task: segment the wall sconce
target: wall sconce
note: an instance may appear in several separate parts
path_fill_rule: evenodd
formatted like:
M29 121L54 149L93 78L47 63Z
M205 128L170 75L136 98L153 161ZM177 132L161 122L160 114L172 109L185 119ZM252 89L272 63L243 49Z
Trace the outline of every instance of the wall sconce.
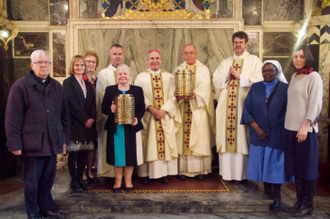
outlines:
M16 37L18 33L18 29L16 25L12 22L8 20L7 19L4 23L0 22L0 40L3 41L4 45L4 49L7 50L8 50L8 45L7 47L8 42Z

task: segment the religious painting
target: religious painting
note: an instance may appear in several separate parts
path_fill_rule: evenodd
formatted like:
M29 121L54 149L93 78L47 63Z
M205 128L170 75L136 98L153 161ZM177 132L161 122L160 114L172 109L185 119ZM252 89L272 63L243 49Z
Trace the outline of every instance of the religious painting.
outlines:
M79 15L80 19L95 19L102 18L102 0L79 0Z
M247 51L251 54L258 56L260 59L260 53L259 55L260 49L259 51L260 41L260 33L258 32L246 32L248 36L249 41L248 42Z
M261 25L261 15L262 9L261 11L262 5L262 1L258 0L243 0L243 12L244 24L247 25Z
M69 14L69 0L49 0L50 8L50 24L53 25L66 25L68 24Z
M66 59L65 38L65 33L53 33L53 77L66 77Z
M264 0L264 21L285 21L296 20L300 20L304 19L303 14L304 16L304 0L297 0L293 1L281 0L277 1L271 0Z
M276 32L264 32L263 43L263 56L290 56L296 40L294 36L293 36L291 32L280 32L282 33Z
M14 57L29 57L33 51L38 49L45 50L47 51L49 47L49 39L48 41L49 34L47 33L18 33L17 37L15 38L14 39Z
M213 18L233 18L233 0L217 0L216 3L216 10L212 17Z
M34 21L49 21L48 0L30 0L26 1L18 0L9 0L11 1L7 1L8 7L8 16L9 20L15 20Z

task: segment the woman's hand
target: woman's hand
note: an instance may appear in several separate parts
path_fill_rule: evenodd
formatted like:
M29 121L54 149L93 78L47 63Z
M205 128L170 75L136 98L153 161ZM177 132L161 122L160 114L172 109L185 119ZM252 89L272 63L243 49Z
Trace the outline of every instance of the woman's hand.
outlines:
M114 113L116 112L116 106L114 102L115 101L112 101L111 108L111 112Z
M268 142L269 138L268 140L268 134L261 129L262 128L258 128L255 130L260 140L262 140L264 142Z
M299 129L299 130L296 136L296 137L298 141L298 142L302 142L306 140L307 138L307 128L303 126Z
M257 135L258 135L259 139L263 141L264 142L268 142L269 138L268 140L268 134L262 130L256 122L251 122L250 124L253 129L255 130Z
M296 136L297 140L299 143L305 141L307 139L308 129L308 128L311 124L312 123L311 120L305 120L305 121L298 131L297 135Z
M94 119L90 118L86 121L85 126L86 130L87 128L91 128L94 122Z
M138 124L138 120L135 116L133 123L130 125L135 126Z

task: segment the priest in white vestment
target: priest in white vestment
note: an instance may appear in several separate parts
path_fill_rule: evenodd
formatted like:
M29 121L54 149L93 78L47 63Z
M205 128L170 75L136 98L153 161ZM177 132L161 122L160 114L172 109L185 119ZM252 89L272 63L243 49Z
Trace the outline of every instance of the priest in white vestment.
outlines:
M143 177L142 184L149 184L149 179L160 179L160 182L165 184L168 183L167 175L177 175L178 171L177 160L178 156L175 135L181 125L181 118L176 99L174 95L174 79L173 75L160 68L163 58L158 50L151 50L148 55L147 60L149 68L139 74L135 81L135 85L142 87L145 99L145 105L146 111L142 119L142 123L144 127L142 131L143 153L144 161L143 165L138 166L137 171L138 176Z
M218 101L218 105L216 111L216 139L217 151L219 154L219 173L224 180L246 181L247 176L248 154L249 153L248 134L247 126L240 124L244 101L247 94L252 83L258 82L263 80L262 73L261 74L262 64L257 56L249 54L246 50L248 43L248 35L244 32L240 31L235 33L232 37L234 52L233 56L223 60L213 74L213 80L216 97Z
M97 79L96 88L96 101L97 121L96 121L98 140L98 158L97 173L98 177L108 177L115 178L114 168L106 162L107 135L107 131L104 129L105 123L108 117L102 113L101 106L105 92L106 87L117 84L116 75L116 68L122 63L123 59L123 47L118 44L114 44L110 49L110 53L109 55L111 60L110 65L106 68L101 70L98 75Z
M195 83L195 88L191 97L177 97L178 104L182 119L182 125L177 134L177 143L179 158L179 180L184 180L188 177L196 177L196 179L201 180L205 179L205 176L212 171L211 164L212 158L211 153L211 149L214 145L215 120L214 115L214 109L213 96L211 86L211 80L209 70L206 66L196 59L197 53L194 45L188 43L183 50L183 57L185 61L174 70L173 75L180 70L186 69L190 70L194 73Z

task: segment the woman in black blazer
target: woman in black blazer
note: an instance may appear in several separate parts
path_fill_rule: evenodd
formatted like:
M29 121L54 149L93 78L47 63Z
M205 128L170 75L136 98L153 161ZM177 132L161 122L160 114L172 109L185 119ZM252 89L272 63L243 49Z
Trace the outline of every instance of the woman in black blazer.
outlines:
M116 182L113 188L114 192L118 192L121 189L123 170L125 174L125 184L127 191L133 191L133 186L131 180L134 166L137 166L136 141L136 133L144 128L141 121L145 111L144 97L143 92L141 87L130 85L129 83L132 76L130 69L126 64L122 64L117 67L116 74L118 83L117 85L107 86L102 104L102 112L108 115L108 118L104 128L108 131L107 142L107 163L114 166ZM126 125L116 124L114 121L114 114L116 110L116 106L114 103L114 98L120 94L130 94L134 96L135 106L135 119L132 124Z
M85 168L87 152L95 149L94 141L96 134L95 117L96 119L95 94L91 83L84 81L83 76L86 70L86 64L82 56L76 55L71 60L69 73L71 76L65 80L64 79L63 85L70 113L71 127L70 144L67 145L66 152L69 153L68 162L68 166L71 178L70 189L74 192L82 192L82 190L89 190L90 188L83 180L83 173Z

